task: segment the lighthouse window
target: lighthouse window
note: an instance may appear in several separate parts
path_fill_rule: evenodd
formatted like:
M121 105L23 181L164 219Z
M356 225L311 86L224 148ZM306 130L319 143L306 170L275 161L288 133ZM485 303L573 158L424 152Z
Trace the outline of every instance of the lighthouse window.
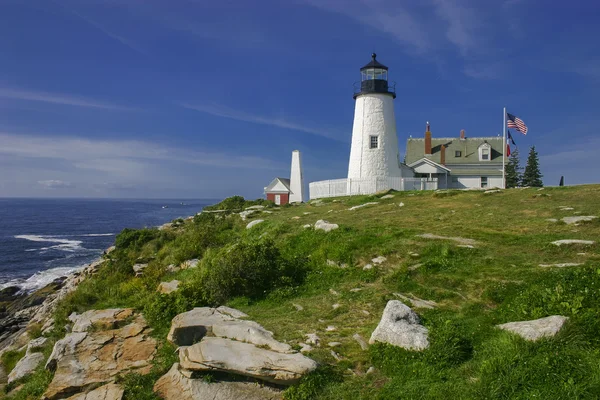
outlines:
M370 149L377 149L378 147L378 136L370 136Z

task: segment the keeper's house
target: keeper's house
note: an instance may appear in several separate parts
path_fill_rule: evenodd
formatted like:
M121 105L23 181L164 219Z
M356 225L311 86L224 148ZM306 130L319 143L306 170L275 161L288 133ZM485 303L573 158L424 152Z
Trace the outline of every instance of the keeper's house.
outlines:
M437 178L438 188L453 188L457 189L472 188L482 188L503 187L502 173L503 137L487 137L467 138L463 129L459 137L441 138L432 138L428 123L424 138L411 138L407 139L406 153L404 163L414 171L415 176L430 179Z

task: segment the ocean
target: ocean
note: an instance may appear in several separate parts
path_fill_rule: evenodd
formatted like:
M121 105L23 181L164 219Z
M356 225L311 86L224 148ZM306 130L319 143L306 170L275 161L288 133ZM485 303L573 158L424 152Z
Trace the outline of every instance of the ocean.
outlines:
M158 226L177 218L191 216L202 210L202 207L217 202L216 200L134 200L78 199L0 199L0 290L9 286L18 286L25 291L31 291L42 287L59 277L78 270L100 256L102 252L114 243L115 237L123 228L137 228Z

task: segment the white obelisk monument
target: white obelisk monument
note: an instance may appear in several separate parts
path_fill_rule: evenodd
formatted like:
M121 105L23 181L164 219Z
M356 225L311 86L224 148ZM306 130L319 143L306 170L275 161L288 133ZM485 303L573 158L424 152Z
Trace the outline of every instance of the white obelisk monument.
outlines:
M399 152L393 101L396 97L394 85L388 84L388 68L376 60L376 54L372 53L372 61L360 69L361 73L360 88L355 88L355 110L348 173L349 181L376 177L381 178L402 176L399 161Z
M292 153L292 157L290 177L290 192L289 203L296 203L304 201L304 183L300 151L294 150Z

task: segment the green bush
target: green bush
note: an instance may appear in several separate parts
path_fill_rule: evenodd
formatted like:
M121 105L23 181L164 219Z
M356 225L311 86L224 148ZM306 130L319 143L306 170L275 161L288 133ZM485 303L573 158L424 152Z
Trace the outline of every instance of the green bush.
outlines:
M248 207L255 205L261 205L270 207L274 205L272 202L264 199L257 199L252 201L246 200L241 196L233 196L227 198L220 202L216 204L204 207L204 210L210 211L219 210L223 210L240 211Z
M25 355L25 351L10 350L3 353L0 359L4 367L6 373L9 374L15 366L20 359Z
M187 311L192 308L189 300L180 293L182 292L178 291L170 294L165 294L155 293L145 305L143 311L144 316L155 330L161 332L165 332L169 329L172 319L179 314Z
M160 231L154 228L152 229L135 229L125 228L116 236L115 241L115 245L117 249L130 249L139 250L145 244L156 238L160 235Z
M251 299L255 299L263 297L271 291L279 287L298 285L302 281L306 273L306 262L304 258L283 257L273 241L269 240L261 241L247 241L219 249L212 249L208 251L203 259L199 276L191 280L189 284L184 286L183 293L188 294L194 303L203 302L214 305L221 304L234 297L245 296Z
M299 384L291 387L284 392L284 400L313 400L329 385L341 382L343 378L342 374L331 366L322 366L306 376L302 378Z

